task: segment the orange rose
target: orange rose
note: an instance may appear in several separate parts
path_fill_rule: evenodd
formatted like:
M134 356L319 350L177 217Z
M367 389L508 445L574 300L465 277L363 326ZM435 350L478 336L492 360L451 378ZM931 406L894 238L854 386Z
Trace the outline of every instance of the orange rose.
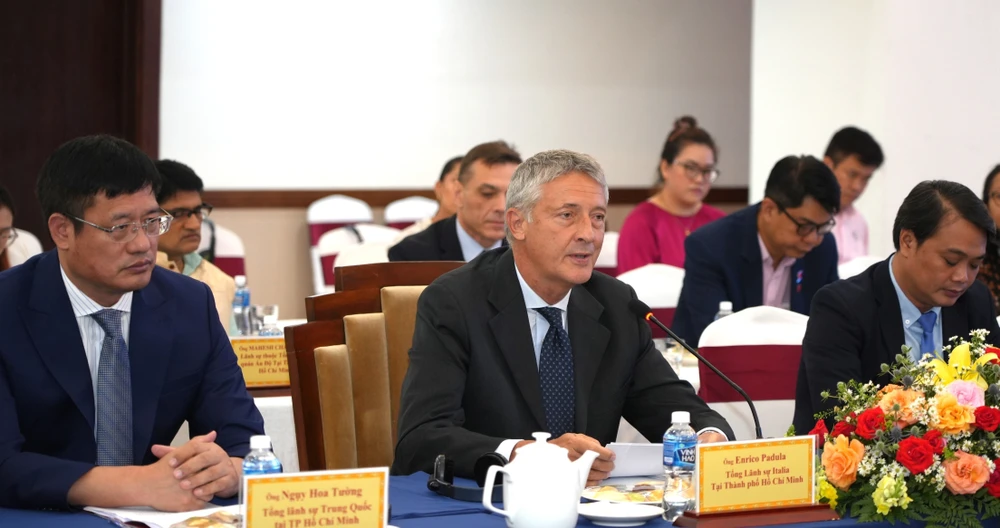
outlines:
M913 390L895 390L885 394L881 399L878 404L885 414L896 419L896 425L902 428L914 424L918 421L909 406L919 397L919 393ZM892 407L899 405L899 410L895 411Z
M822 455L822 462L825 472L827 481L842 490L847 490L855 481L857 477L857 468L865 453L865 447L861 442L855 439L851 440L844 436L839 436L832 442L827 442L824 447Z
M946 488L954 494L973 494L983 487L990 477L990 472L987 462L983 457L969 454L961 451L956 451L953 458L944 462Z
M888 384L881 388L876 394L876 398L881 398L887 394L897 391L902 389L902 386L894 384Z
M974 409L968 406L959 404L955 396L947 392L937 393L937 401L936 408L938 416L938 421L934 428L940 431L946 435L955 435L969 430L975 422Z

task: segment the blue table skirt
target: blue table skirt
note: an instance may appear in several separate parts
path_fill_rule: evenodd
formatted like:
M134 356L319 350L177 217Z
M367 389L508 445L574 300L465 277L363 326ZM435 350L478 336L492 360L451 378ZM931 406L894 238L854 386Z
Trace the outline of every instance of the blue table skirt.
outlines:
M426 488L427 475L422 473L404 477L391 477L389 498L392 508L391 524L400 528L506 527L504 517L487 513L481 504L457 501L436 495ZM87 513L67 513L0 509L0 528L28 527L35 528L108 528L114 526L109 522ZM782 525L782 528L836 528L857 525L853 519L818 523ZM652 528L670 526L668 522L655 518L644 526ZM581 516L577 526L587 527L595 526ZM464 486L475 486L474 482L461 480L457 484ZM889 523L879 523L864 526L889 527ZM997 520L991 520L987 526L1000 526Z

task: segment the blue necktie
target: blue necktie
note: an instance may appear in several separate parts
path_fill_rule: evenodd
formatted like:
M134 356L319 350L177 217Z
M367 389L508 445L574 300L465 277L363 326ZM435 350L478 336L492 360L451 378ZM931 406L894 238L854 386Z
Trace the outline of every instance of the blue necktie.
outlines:
M96 395L96 424L97 466L124 466L134 464L132 449L132 406L131 375L128 351L122 332L122 311L105 309L91 315L105 332L98 369Z
M562 310L553 306L534 309L548 321L549 327L542 344L539 361L539 374L543 405L545 412L548 431L555 438L574 430L575 416L574 363L569 337L562 323Z
M934 354L936 346L934 339L934 332L937 316L935 312L931 311L922 314L917 321L921 326L922 333L920 343L919 357L923 357L924 354Z

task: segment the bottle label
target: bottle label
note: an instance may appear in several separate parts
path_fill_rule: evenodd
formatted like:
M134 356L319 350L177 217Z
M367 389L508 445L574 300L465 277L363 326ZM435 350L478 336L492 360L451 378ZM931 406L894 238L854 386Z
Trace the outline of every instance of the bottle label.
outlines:
M669 466L687 470L694 470L696 455L696 442L668 442L664 444L664 466Z

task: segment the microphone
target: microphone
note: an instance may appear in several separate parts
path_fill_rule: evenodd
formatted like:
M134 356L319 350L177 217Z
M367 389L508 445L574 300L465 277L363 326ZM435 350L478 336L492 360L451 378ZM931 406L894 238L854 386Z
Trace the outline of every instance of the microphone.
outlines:
M754 422L756 439L763 439L762 431L758 415L752 400L749 396L743 389L724 374L716 367L708 361L674 332L657 319L653 314L648 305L637 299L634 298L629 301L629 309L638 316L648 321L651 321L711 370L741 395L746 401L750 408Z

